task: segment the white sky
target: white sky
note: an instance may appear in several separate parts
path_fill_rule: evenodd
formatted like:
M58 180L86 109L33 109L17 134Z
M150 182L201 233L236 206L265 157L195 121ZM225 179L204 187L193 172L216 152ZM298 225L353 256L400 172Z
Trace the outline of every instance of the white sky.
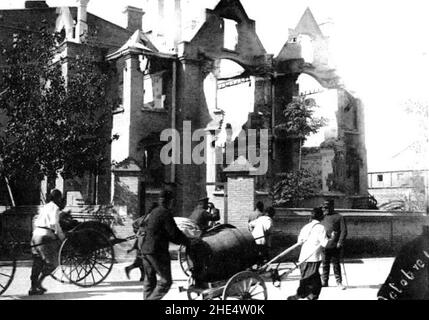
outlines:
M366 135L369 165L369 170L380 170L389 158L403 149L418 137L418 131L414 123L407 122L407 116L402 110L403 102L410 99L429 101L429 36L429 1L424 0L265 0L241 0L250 18L256 20L258 34L267 51L276 55L287 40L289 28L294 28L308 5L319 24L325 23L322 30L329 33L331 37L331 48L335 55L338 72L349 89L362 99L366 107ZM127 5L143 7L144 0L90 0L89 11L115 23L124 24L122 9ZM0 8L22 8L25 1L9 0L0 0ZM75 5L75 0L47 0L50 6ZM217 2L214 0L205 0L209 2Z

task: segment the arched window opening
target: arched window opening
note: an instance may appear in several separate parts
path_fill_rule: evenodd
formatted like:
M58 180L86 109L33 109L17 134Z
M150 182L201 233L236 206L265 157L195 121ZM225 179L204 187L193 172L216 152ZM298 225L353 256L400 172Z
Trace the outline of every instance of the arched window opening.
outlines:
M238 39L237 22L233 20L224 18L223 20L224 30L224 48L228 50L235 51L238 43Z

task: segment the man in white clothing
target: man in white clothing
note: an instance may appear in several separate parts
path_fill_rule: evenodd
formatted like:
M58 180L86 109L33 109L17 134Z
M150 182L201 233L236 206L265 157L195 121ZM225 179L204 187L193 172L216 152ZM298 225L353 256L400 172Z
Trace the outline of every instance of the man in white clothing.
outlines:
M298 239L298 243L302 244L299 260L301 275L300 285L297 291L297 294L288 298L288 300L306 299L311 300L318 300L322 287L321 277L319 271L322 260L322 248L326 246L329 240L326 234L324 226L320 223L324 217L323 210L320 208L315 208L312 213L311 222L304 226L299 235Z
M60 225L60 214L63 207L62 193L58 190L54 190L49 194L50 201L45 205L41 209L34 221L34 228L31 242L33 258L33 265L31 275L31 288L28 295L42 295L47 291L41 285L43 280L55 270L58 265L58 253L61 243L65 237L62 229Z
M271 207L266 209L264 215L254 220L249 223L249 228L251 231L256 243L260 250L261 254L264 259L268 258L269 250L271 247L271 233L273 226L273 220L275 213L275 209Z
M264 215L264 204L260 201L258 202L257 202L255 207L255 211L254 211L249 215L248 222L249 224L260 217Z

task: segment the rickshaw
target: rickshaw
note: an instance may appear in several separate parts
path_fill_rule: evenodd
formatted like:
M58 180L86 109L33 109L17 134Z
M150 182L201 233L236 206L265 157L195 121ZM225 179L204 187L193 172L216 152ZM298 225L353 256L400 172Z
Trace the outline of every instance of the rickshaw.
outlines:
M183 268L190 274L187 288L179 287L180 292L186 292L189 300L210 300L214 299L229 300L268 300L266 281L270 279L275 287L280 287L282 279L298 269L300 265L295 263L293 267L281 268L282 264L281 259L302 245L298 243L290 247L266 263L259 250L251 233L246 229L240 229L230 225L220 225L205 233L199 238L195 238L190 247L182 250Z
M60 247L58 257L59 261L59 265L57 269L51 276L56 280L62 283L70 283L82 287L92 287L98 285L106 279L112 270L115 261L114 246L135 239L135 235L126 239L120 239L116 237L109 225L98 221L94 221L78 222L74 220L72 225L64 229L66 236ZM22 251L23 246L31 248L31 246L8 240L0 236L0 294L3 294L8 288L12 282L17 268L16 253Z

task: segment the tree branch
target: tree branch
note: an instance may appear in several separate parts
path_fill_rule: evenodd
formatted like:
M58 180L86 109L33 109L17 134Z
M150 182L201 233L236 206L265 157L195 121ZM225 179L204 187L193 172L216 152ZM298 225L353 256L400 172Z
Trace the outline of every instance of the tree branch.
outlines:
M7 93L9 91L9 87L4 90L5 91L0 92L0 97Z

